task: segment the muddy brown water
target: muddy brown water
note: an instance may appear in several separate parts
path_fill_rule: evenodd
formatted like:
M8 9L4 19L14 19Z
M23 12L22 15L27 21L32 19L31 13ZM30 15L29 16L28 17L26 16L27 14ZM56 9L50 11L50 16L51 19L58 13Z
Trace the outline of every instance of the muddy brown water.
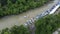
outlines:
M24 13L18 15L14 15L3 17L5 18L0 19L0 30L3 29L5 29L7 26L9 28L15 25L19 25L18 26L25 23L26 21L34 17L39 14L40 14L50 8L55 4L54 2L50 2L50 3L38 8L31 10L28 11ZM25 19L24 16L27 16Z

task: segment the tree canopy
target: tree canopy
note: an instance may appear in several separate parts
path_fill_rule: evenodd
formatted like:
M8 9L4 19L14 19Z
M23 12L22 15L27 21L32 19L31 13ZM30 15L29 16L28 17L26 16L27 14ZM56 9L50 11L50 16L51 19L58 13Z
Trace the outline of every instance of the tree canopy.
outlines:
M36 34L51 34L56 30L59 28L60 28L60 14L56 15L49 15L42 18L35 22L37 23L35 23L36 29Z
M50 0L0 0L0 17L8 15L14 15L19 14L23 12L26 12L27 10L35 8L41 6L49 1Z

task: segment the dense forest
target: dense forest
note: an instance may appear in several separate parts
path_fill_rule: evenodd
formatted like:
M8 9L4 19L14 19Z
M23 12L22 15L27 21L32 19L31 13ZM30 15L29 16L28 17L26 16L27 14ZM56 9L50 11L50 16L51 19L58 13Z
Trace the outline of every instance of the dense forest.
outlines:
M19 14L23 12L25 12L30 9L35 9L33 8L39 7L45 4L51 0L0 0L0 17L2 17L8 15L14 15Z
M36 34L51 34L59 28L60 28L60 14L56 15L49 15L44 17L40 19L35 23L36 27Z
M35 28L36 26L35 33L36 34L52 34L53 32L59 28L60 28L60 14L56 14L58 15L49 15L42 18L41 18L35 22ZM2 30L1 33L2 34L31 34L31 31L29 31L29 28L22 25L20 26L14 26L10 29L7 28Z

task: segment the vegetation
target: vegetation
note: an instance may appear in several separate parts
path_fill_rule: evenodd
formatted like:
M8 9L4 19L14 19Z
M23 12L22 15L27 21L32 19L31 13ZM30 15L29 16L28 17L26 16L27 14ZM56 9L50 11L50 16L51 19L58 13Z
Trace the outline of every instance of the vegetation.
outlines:
M40 19L35 23L36 27L36 34L51 34L56 30L59 28L60 28L60 14L56 15L52 15L46 16Z
M30 34L27 28L22 25L20 26L15 26L10 29L10 30L7 28L2 30L1 34Z
M51 0L0 0L0 17L6 16L7 15L11 15L18 14L24 12L28 11L27 10L35 8L41 6Z
M60 28L60 14L56 15L49 15L42 18L37 21L36 20L35 27L36 27L35 34L52 34L56 29ZM31 30L30 32L28 28L23 26L23 25L20 26L15 26L10 29L7 28L2 30L1 34L31 34Z

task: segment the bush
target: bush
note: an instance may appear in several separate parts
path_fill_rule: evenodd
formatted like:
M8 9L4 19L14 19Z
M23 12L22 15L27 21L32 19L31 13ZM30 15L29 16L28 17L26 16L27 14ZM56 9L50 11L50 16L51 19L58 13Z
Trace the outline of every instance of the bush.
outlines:
M3 16L9 15L13 15L21 13L27 11L27 10L35 8L41 6L45 3L49 1L50 0L1 0L0 3L0 17Z
M15 26L10 29L7 28L2 30L1 34L29 34L31 33L27 30L29 29L27 28L22 25L20 26Z
M58 15L50 15L42 18L35 22L37 23L35 23L36 29L36 34L51 34L56 30L59 28L60 28L60 14Z

